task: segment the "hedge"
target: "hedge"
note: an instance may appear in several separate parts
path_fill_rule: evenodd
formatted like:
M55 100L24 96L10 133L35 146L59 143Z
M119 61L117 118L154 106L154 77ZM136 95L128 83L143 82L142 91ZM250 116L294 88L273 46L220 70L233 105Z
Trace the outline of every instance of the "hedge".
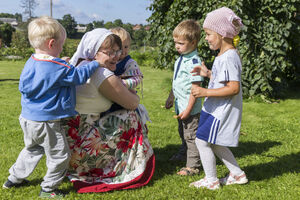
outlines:
M243 66L242 82L244 95L251 96L259 94L269 97L275 97L283 94L286 88L294 82L299 82L300 74L300 64L299 60L300 50L299 40L300 42L299 13L300 2L297 0L226 0L221 1L217 0L154 0L149 8L152 13L148 20L151 26L150 35L155 38L159 46L158 55L157 66L161 68L173 68L173 64L176 58L176 53L173 42L172 35L172 31L178 23L185 19L197 19L201 25L207 13L215 9L225 6L230 8L236 12L242 19L245 26L240 34L241 39L238 47L242 58ZM204 33L203 31L198 47L199 55L206 63L210 68L217 53L209 50L207 43L204 39Z

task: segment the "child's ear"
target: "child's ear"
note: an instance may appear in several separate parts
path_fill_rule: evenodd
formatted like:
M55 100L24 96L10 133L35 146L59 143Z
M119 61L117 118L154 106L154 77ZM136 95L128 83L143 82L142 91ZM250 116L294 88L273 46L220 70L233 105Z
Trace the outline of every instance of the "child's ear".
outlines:
M197 40L194 40L191 42L192 46L196 46L197 48Z
M50 39L48 42L48 48L51 49L52 49L53 46L55 42L55 39Z

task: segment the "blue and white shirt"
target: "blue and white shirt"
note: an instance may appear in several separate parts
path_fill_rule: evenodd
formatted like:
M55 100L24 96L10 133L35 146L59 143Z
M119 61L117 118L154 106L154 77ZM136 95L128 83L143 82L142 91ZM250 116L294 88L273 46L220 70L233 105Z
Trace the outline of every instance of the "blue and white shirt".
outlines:
M207 97L204 102L203 107L201 112L199 124L197 132L197 138L204 140L210 143L225 146L238 146L238 142L240 133L240 129L242 116L242 97L241 78L242 66L240 58L236 50L232 49L233 50L228 50L221 55L215 58L212 69L212 73L208 88L213 89L221 88L225 86L226 82L233 81L240 81L240 92L236 95L229 97L222 98L218 97Z
M187 107L189 100L191 91L191 87L193 82L201 82L204 80L203 77L199 76L194 76L190 73L195 66L197 66L201 65L201 61L198 55L198 54L197 50L194 51L188 54L182 55L177 59L174 65L173 86L172 84L173 93L175 97L175 110L176 114L179 114L184 111ZM190 115L194 115L200 113L201 109L201 98L197 98Z

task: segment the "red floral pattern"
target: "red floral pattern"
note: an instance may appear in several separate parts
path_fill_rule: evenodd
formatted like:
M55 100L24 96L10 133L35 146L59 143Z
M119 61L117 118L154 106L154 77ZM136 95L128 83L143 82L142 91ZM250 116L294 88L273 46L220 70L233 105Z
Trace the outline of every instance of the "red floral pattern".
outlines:
M95 119L95 121L91 124L89 115L81 115L69 121L68 138L69 143L72 153L72 157L70 163L69 172L70 178L87 182L96 182L119 183L133 179L145 169L147 161L152 156L153 151L147 137L147 133L148 131L145 125L143 125L137 113L134 111L121 110L123 111L117 111L102 118ZM96 126L96 124L101 124L101 126Z

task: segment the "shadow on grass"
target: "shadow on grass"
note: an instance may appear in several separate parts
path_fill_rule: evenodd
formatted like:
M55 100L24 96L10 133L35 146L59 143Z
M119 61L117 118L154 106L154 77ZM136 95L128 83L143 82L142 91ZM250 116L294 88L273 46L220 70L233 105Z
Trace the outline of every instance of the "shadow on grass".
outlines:
M156 162L155 173L153 179L154 181L160 179L164 176L177 174L176 173L180 167L185 167L186 162L181 162L169 161L169 160L173 154L177 153L178 149L179 149L180 145L179 145L172 144L168 145L163 148L154 148L154 152L156 157ZM237 148L231 148L232 151L236 158L237 158L253 154L255 154L259 155L263 153L268 151L270 148L283 144L279 142L267 140L268 141L260 142L261 143L249 141L251 142L240 142L239 147ZM223 164L218 158L217 160L217 165Z
M173 175L177 173L178 168L184 167L186 163L185 162L175 161L169 161L173 154L177 153L177 152L179 149L180 145L171 144L169 145L168 145L163 148L155 148L153 149L155 154L155 172L151 182L155 182L155 180L158 180L162 178L163 176L168 175Z
M44 178L36 178L31 180L30 180L28 184L21 186L22 187L26 187L33 186L37 187L42 183L43 179ZM71 192L71 191L76 192L75 188L74 188L72 183L71 183L67 186L69 187L65 187L62 189L58 188L65 194L67 194ZM67 183L71 181L66 177L65 179L64 177L63 183L65 182Z
M259 142L255 142L251 141L245 142L239 142L239 146L236 148L230 148L236 158L237 158L253 154L262 154L262 153L267 151L271 148L282 144L281 142L266 140L267 141Z
M243 168L245 171L249 180L258 181L259 181L272 178L283 175L283 174L288 173L300 173L300 152L296 153L289 154L281 157L279 157L276 161L250 166L248 166ZM290 181L294 181L296 180L292 180Z
M9 81L19 81L19 79L0 79L0 82Z
M21 187L37 186L39 186L43 180L42 178L38 178L30 180L30 175L29 178L29 183Z

